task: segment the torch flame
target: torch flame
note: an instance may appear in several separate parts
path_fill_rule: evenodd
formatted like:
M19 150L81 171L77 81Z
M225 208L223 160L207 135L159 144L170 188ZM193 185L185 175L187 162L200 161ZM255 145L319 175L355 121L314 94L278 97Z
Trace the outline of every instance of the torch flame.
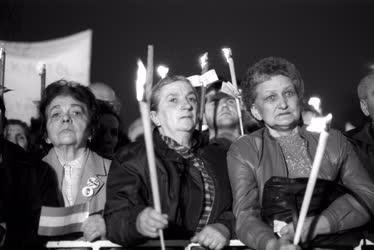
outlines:
M320 115L321 113L321 108L320 106L321 102L320 98L316 97L312 97L308 100L308 104L314 108Z
M43 62L41 61L37 63L36 67L36 71L40 74L44 73L43 72L46 68L46 64Z
M166 77L169 71L169 68L163 65L159 65L157 68L157 72L158 74L161 78L162 79Z
M138 60L137 64L138 64L137 76L136 83L136 93L137 99L138 101L142 101L144 96L144 89L146 81L146 73L147 75L146 69L144 65L141 60Z
M208 61L208 52L206 52L203 54L204 55L200 57L200 64L202 69L205 69L203 68L207 65Z
M321 133L322 131L327 130L327 125L331 122L332 118L332 114L331 113L324 117L313 117L311 120L310 124L307 128L308 131L313 132Z
M232 55L231 49L229 48L223 48L222 50L227 61L227 63L229 59Z

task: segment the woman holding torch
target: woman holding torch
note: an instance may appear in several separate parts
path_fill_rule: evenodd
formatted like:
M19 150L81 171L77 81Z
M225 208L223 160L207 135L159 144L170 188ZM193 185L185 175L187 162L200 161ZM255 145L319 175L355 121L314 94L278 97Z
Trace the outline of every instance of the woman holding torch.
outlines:
M238 238L249 247L257 249L278 249L290 243L293 238L298 214L303 196L301 189L311 172L312 164L318 142L319 134L307 131L305 127L300 125L301 104L304 90L303 82L295 66L284 59L269 57L261 60L249 69L243 87L243 95L245 104L255 118L263 123L263 127L249 135L243 136L232 144L227 156L230 180L232 188L234 213L237 222L236 229ZM370 216L374 209L374 187L357 156L348 141L337 131L331 129L322 160L315 192L319 192L319 196L313 193L313 197L306 220L302 229L301 242L308 243L318 242L313 247L322 242L321 237L330 238L330 247L339 242L340 232L362 226L370 220ZM343 191L335 197L331 197L332 193L336 193L338 189ZM300 192L290 195L297 188ZM353 246L354 242L344 242ZM336 240L331 240L332 234ZM276 236L276 231L280 237Z
M197 93L187 78L179 76L169 76L160 80L152 89L150 100L150 113L152 121L156 127L153 133L153 138L162 214L153 208L152 193L144 142L136 142L119 150L114 158L109 175L105 216L108 237L111 241L126 246L132 246L143 242L149 239L158 237L158 230L164 229L165 239L188 239L211 249L222 249L227 243L230 238L234 219L231 209L231 194L229 180L219 166L213 166L199 155L199 141L194 132L197 120L197 112L198 106Z

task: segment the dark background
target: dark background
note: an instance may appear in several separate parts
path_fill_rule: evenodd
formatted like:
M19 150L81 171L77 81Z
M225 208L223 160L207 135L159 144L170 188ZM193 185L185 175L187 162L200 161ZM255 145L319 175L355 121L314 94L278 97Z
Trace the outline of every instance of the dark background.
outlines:
M294 63L300 71L306 84L306 95L320 95L324 111L334 113L334 127L342 128L348 119L355 125L359 125L362 119L356 94L356 85L368 70L368 66L374 59L374 37L373 33L374 17L374 4L367 0L348 0L344 1L324 0L288 0L268 1L247 0L243 1L146 0L91 1L87 0L0 0L0 40L21 41L37 41L61 37L87 29L93 29L93 40L91 70L91 82L102 81L112 86L120 97L123 106L122 117L125 129L139 114L135 94L136 59L140 57L146 63L147 44L155 44L155 65L162 63L169 66L172 74L192 75L200 72L198 59L204 51L209 52L209 62L219 75L229 77L229 70L220 50L224 46L230 46L233 52L238 80L242 78L249 66L261 58L269 56L279 56L284 57Z

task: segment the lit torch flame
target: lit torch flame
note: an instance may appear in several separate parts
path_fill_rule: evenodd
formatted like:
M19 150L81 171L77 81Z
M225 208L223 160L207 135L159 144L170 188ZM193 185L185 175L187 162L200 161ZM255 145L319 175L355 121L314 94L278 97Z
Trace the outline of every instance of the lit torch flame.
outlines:
M36 71L40 74L42 74L45 69L46 71L46 65L45 63L40 61L40 62L37 63L36 67Z
M144 96L144 89L146 81L146 73L147 75L146 69L144 65L141 60L138 60L137 64L138 64L137 76L136 83L136 93L137 99L139 102L143 100Z
M311 97L308 102L309 105L311 106L320 114L322 113L321 108L320 106L321 102L320 98L316 97Z
M162 79L166 77L169 71L169 68L163 65L159 65L157 68L157 72L158 74L161 78Z
M232 53L230 48L223 48L222 50L227 61L228 62L229 62L229 58L232 57Z
M313 117L311 120L310 124L306 129L311 132L315 132L320 133L325 130L327 130L327 125L331 122L332 118L332 114L331 113L326 116L322 117Z
M204 55L200 57L200 64L202 69L204 69L208 63L208 52L207 52L203 54Z

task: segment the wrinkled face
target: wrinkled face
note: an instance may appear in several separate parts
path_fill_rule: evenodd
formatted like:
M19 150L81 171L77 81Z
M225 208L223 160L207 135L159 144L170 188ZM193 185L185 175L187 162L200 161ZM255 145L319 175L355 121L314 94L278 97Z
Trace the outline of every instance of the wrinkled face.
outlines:
M20 146L26 150L28 144L26 134L22 126L21 126L17 124L10 124L6 126L5 131L5 139L6 139L11 142Z
M188 83L181 81L176 81L161 88L159 95L159 103L156 111L151 111L151 117L153 122L159 129L160 133L169 137L173 138L176 133L181 132L192 132L195 128L197 113L197 98L192 86Z
M76 148L85 147L89 135L88 126L89 119L87 105L69 96L58 96L46 107L46 115L47 121L46 125L48 140L54 147L73 146Z
M300 103L294 86L289 78L281 75L279 75L271 78L271 79L260 84L256 87L257 96L251 110L252 113L257 120L263 120L266 126L275 130L286 131L293 129L298 123L300 116Z
M111 155L114 151L118 143L119 129L119 122L117 118L113 115L111 114L105 114L100 117L98 126L98 130L96 131L95 138L97 144L99 148L98 150L102 153L107 156Z
M205 117L209 128L231 128L235 127L239 124L239 120L236 106L236 102L234 98L228 97L224 97L217 100L207 95L207 101L205 105Z
M366 91L367 98L365 99L361 99L360 102L361 108L363 112L365 115L370 117L373 122L374 120L374 83L372 83L368 85Z

